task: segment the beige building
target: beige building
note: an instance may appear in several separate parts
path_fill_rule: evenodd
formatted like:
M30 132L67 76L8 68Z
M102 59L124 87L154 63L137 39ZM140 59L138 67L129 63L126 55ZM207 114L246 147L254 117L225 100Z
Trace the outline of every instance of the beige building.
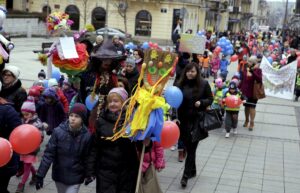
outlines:
M205 29L205 14L206 10L203 7L204 0L181 0L175 1L145 0L63 0L6 0L6 6L8 10L19 10L31 12L43 12L48 13L55 11L67 12L75 23L72 27L73 30L80 30L87 24L92 24L97 28L105 27L106 15L108 27L113 27L125 30L124 19L119 13L118 11L127 10L126 14L127 32L135 36L142 36L157 39L170 39L173 31L177 26L178 19L182 19L182 23L180 24L181 32L184 32L188 29L192 29L194 33L199 29ZM107 6L106 2L109 2ZM106 10L108 10L107 15Z

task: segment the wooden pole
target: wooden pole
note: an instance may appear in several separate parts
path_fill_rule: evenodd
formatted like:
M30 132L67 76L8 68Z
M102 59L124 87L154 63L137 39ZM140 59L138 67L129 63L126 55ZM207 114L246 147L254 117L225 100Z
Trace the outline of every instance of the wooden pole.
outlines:
M140 184L142 172L142 168L144 157L145 149L145 145L143 144L141 155L140 160L138 175L136 184L136 188L135 193L139 193Z

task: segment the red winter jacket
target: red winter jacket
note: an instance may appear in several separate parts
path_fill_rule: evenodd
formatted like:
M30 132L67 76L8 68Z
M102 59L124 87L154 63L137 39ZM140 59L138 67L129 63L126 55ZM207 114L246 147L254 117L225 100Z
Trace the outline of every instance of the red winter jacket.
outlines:
M56 94L58 95L59 99L62 104L64 108L64 111L67 115L69 112L69 103L63 92L59 87L57 90L56 88Z

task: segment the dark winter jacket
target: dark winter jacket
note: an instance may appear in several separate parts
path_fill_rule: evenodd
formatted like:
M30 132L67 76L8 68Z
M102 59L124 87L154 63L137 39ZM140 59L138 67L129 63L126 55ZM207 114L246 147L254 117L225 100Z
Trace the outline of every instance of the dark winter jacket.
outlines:
M13 130L13 129L22 124L21 120L19 115L11 104L0 104L0 137L4 138L8 140L10 134ZM14 153L9 163L2 167L0 167L0 176L12 176L16 174L18 168L18 164L19 156L18 156Z
M196 129L202 129L200 128L193 128L192 123L193 125L193 120L197 120L198 112L201 111L205 111L209 105L211 105L213 101L213 98L211 88L207 80L202 79L200 85L201 85L199 89L197 89L197 93L195 93L195 80L189 81L186 85L180 86L180 88L183 94L183 101L178 110L178 119L180 122L180 137L189 140L191 136L190 135L191 130ZM199 108L195 107L195 103L198 101L202 102L201 103ZM204 138L208 136L207 132L205 132L202 137Z
M55 128L50 139L48 143L38 170L37 175L43 178L46 176L48 170L53 162L52 171L52 178L54 181L63 183L67 185L71 185L80 184L84 181L85 175L85 161L88 154L90 144L91 140L91 135L85 126L81 129L79 133L75 134L69 130L69 122L67 121Z
M16 111L20 113L21 105L22 107L23 102L25 102L27 98L27 94L25 89L22 86L22 84L20 80L17 80L17 82L11 86L6 88L4 87L2 87L2 89L0 93L0 97L2 97L6 99L8 101L13 103L16 110Z
M125 76L127 79L129 84L129 88L131 92L135 86L136 84L137 86L139 75L139 73L136 67L135 67L133 71L133 72L130 73L126 72Z
M101 137L109 137L113 135L113 129L118 116L115 114L108 111L102 113L97 122L96 128L96 132L93 137L92 147L88 159L87 172L88 176L96 176L97 180L97 193L129 193L134 192L134 188L138 169L138 159L137 155L136 146L134 142L127 138L121 138L115 141L107 140ZM124 119L122 117L121 123Z
M48 124L47 133L47 134L51 134L54 128L58 127L65 119L66 117L63 106L60 101L55 101L54 104L43 103L40 108L39 111L40 118L42 122L46 122Z

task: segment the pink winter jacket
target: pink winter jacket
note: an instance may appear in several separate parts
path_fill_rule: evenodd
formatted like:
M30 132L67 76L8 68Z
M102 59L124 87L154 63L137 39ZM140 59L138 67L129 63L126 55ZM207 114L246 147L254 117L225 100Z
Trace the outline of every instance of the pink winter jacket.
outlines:
M152 163L154 164L155 169L157 169L161 168L161 169L165 168L164 151L164 150L158 142L153 142L153 144L151 152L151 159L150 156L150 152L144 154L144 158L142 168L142 172L146 172L150 165L152 159Z
M216 57L212 59L211 63L211 67L212 71L216 73L219 69L220 67L220 59L217 57Z

